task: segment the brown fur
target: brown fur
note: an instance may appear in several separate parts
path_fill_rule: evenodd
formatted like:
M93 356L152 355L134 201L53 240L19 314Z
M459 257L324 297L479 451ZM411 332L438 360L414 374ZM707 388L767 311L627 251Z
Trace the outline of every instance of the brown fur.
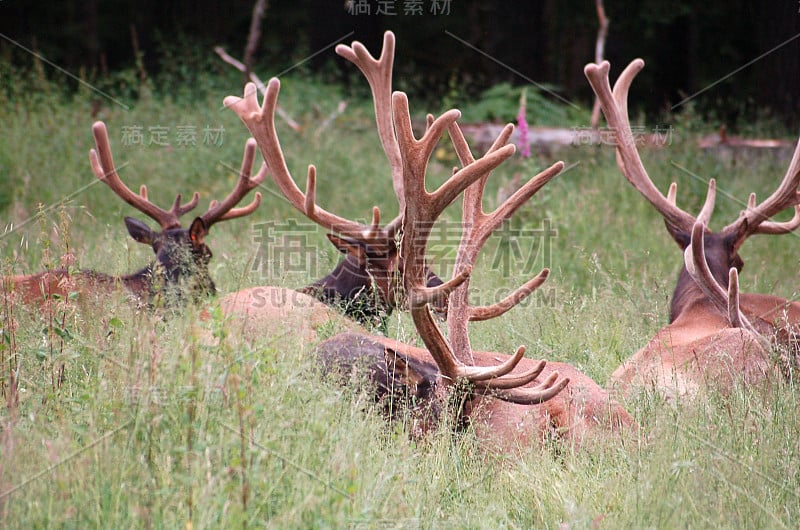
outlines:
M758 337L744 329L730 327L721 315L716 315L708 308L696 307L682 313L675 322L663 328L641 349L614 371L611 376L611 385L628 396L636 389L646 388L655 389L669 400L682 396L694 396L706 388L713 388L726 392L738 383L753 384L766 382L777 372L769 350Z
M272 339L289 340L300 345L304 349L318 341L318 334L322 331L334 331L351 330L366 333L365 329L339 312L308 295L290 289L268 286L260 286L241 290L222 297L217 303L227 321L230 332L235 335L235 339L250 342L262 339ZM206 309L201 315L201 320L209 321L210 315ZM214 339L208 338L206 342L215 343Z
M680 300L680 304L673 302L673 321L662 329L641 349L614 371L610 383L627 395L641 387L656 389L670 400L683 395L692 396L706 388L714 388L725 393L738 383L752 384L767 383L779 372L776 351L786 351L783 363L788 368L794 364L793 354L789 353L794 341L795 331L800 321L800 304L776 296L744 293L739 296L741 313L752 323L755 333L742 328L731 327L727 317L709 301L687 274L687 281L678 283L673 299ZM707 259L715 278L728 266L728 260Z

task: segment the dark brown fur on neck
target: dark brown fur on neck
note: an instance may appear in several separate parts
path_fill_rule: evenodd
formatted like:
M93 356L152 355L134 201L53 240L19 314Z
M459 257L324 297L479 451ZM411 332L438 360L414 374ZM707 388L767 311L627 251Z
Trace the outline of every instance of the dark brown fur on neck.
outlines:
M743 261L734 247L735 242L734 236L711 233L706 233L704 237L706 259L713 276L724 288L728 288L728 273L731 268L736 268L740 273L743 267ZM673 294L670 310L669 323L674 322L687 308L700 304L706 304L713 307L703 292L691 277L684 264L681 270L675 290ZM684 252L690 243L690 235L682 232L670 233Z

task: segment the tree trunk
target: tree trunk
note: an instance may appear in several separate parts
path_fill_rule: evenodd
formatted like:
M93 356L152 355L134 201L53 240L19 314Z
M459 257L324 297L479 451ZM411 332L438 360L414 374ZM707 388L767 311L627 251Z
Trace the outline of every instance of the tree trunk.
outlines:
M262 21L265 16L268 5L267 0L256 0L254 7L246 46L244 51L243 62L245 66L245 70L243 73L243 84L250 82L250 74L252 70L253 61L255 54L261 35L261 25Z

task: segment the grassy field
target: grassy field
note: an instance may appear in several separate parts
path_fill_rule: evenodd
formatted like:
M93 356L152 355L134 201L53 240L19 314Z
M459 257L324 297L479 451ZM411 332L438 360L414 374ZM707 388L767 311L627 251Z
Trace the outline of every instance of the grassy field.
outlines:
M169 316L138 312L121 300L105 300L41 312L4 304L2 315L2 431L0 443L0 525L11 528L233 528L237 527L370 528L791 528L800 527L800 425L795 385L781 382L767 391L747 389L693 403L665 404L647 395L625 404L642 428L577 451L553 441L508 455L486 454L470 433L454 436L445 424L424 440L411 441L401 423L389 429L361 390L337 387L318 374L308 345L289 336L265 336L255 344L234 346L225 336L235 332L235 322L199 321L199 306ZM127 238L121 217L137 214L95 179L88 165L92 121L105 120L121 177L132 187L147 183L153 201L167 205L175 193L201 192L201 207L232 189L247 130L221 103L224 95L241 93L233 74L194 92L184 85L172 96L141 91L138 99L121 98L127 109L87 91L65 97L55 85L20 78L16 93L1 96L0 198L7 229L0 240L4 274L32 272L60 265L67 254L81 267L122 274L147 264L153 252ZM575 146L524 161L516 158L493 174L486 203L517 173L529 176L560 158L570 167L528 203L510 225L512 237L490 241L474 281L476 300L490 302L545 265L554 272L531 301L497 320L471 326L474 347L506 352L525 342L530 356L572 363L600 383L666 323L670 296L682 259L655 212L619 175L610 146ZM389 216L396 212L388 169L374 131L370 108L341 90L299 76L283 79L281 105L304 125L302 133L278 126L293 175L302 180L308 162L317 164L319 203L348 217L365 217L375 203ZM251 217L215 225L208 240L215 255L210 268L221 294L261 283L297 288L326 273L340 258L319 229L311 231L268 182L262 207ZM718 228L734 219L750 191L768 195L782 178L790 155L767 154L730 159L695 148L696 135L716 129L685 115L674 118L669 144L643 153L652 177L663 191L673 179L679 183L678 204L693 213L700 207L708 177L716 177L721 192L713 225ZM744 246L743 290L797 296L797 238L793 236L754 238ZM285 251L260 247L266 235L289 230L294 219L308 251L284 268ZM441 274L446 271L457 238L448 230L432 251ZM445 179L455 160L445 144L430 167L432 181ZM392 315L390 335L412 341L414 332L407 315ZM343 97L350 104L346 112L322 132L318 127ZM196 130L196 145L180 145L180 130ZM125 132L141 127L145 145L132 145ZM203 346L208 328L223 338L219 347ZM205 141L203 130L225 130L221 142ZM148 145L155 131L165 131L168 146ZM444 227L458 223L458 208L451 208ZM18 375L18 394L10 392L10 374ZM410 102L417 119L430 110Z

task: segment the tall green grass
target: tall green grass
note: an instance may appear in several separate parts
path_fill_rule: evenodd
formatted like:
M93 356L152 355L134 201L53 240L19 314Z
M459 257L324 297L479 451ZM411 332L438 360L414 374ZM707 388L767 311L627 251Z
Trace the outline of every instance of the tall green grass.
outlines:
M47 312L16 306L3 310L2 369L4 400L0 415L0 519L5 527L204 528L258 527L441 528L796 528L800 522L797 396L793 382L781 382L766 390L740 389L728 396L669 406L646 394L626 404L642 428L577 451L553 442L522 448L519 455L486 454L470 432L454 436L446 424L423 440L410 441L403 421L389 428L374 410L366 390L340 387L319 374L309 346L293 336L265 337L251 345L224 340L219 347L204 346L205 333L236 333L217 316L201 321L199 307L172 316L142 313L121 300L105 299L79 307L57 306ZM84 90L69 94L22 79L29 90L3 96L0 151L7 230L0 241L4 273L32 272L60 264L62 254L74 252L78 266L122 274L150 261L152 251L130 242L121 217L136 214L95 179L88 165L92 121L106 121L120 175L132 188L145 182L154 201L167 205L176 193L201 192L201 206L228 193L235 182L247 130L221 102L224 95L241 93L234 75L227 89L217 92L159 85L125 109ZM553 270L541 294L499 319L471 326L475 347L507 352L524 343L532 356L570 362L604 385L610 373L663 326L682 257L656 213L618 173L611 148L580 146L556 153L570 166L526 205L511 226L522 231L538 229L547 218L557 230L548 262L534 261ZM301 181L308 163L317 164L319 204L344 216L364 218L377 203L389 218L396 213L389 172L374 130L369 102L350 100L346 112L321 134L316 128L348 94L303 76L283 79L280 103L305 127L299 132L277 125L291 171ZM658 187L679 181L678 203L691 212L700 208L707 178L716 177L721 190L742 201L751 190L763 197L775 189L789 161L773 154L723 161L693 144L703 125L675 120L672 144L642 154ZM268 182L262 206L253 216L220 224L211 231L212 273L222 293L266 283L297 287L328 271L339 257L320 230L307 234L319 267L311 272L253 271L259 223L300 219ZM797 290L796 236L755 237L744 245L743 289L792 296ZM122 146L123 126L168 126L173 145L178 125L225 127L223 145ZM509 248L493 239L473 280L476 298L487 302L525 279L518 259L506 271L491 266ZM516 172L531 175L557 158L543 155L524 162L516 159L496 171L488 187L487 205ZM717 228L735 218L742 206L721 193L713 223ZM416 335L406 315L392 316L390 334L412 342ZM431 180L443 181L453 164L445 155L431 164ZM446 248L435 266L449 271ZM446 219L456 224L459 210L453 206ZM209 75L209 86L226 84ZM410 102L418 119L425 112Z

